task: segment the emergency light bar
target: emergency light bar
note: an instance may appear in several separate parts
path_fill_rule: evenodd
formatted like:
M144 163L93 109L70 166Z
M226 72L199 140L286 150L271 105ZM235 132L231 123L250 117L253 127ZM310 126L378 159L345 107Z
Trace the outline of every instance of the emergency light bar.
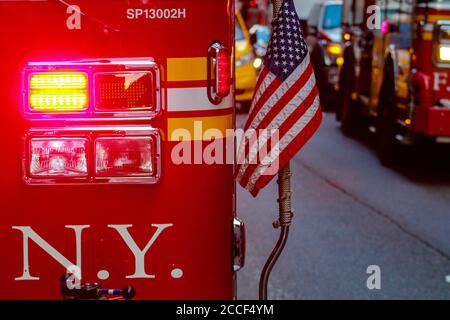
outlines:
M30 119L52 119L71 118L116 119L143 118L147 119L155 117L161 111L160 100L160 72L156 63L150 58L136 58L134 59L113 59L85 60L65 62L32 62L27 65L24 71L24 112L26 117Z
M161 173L160 148L160 132L152 127L131 126L127 127L88 127L72 128L30 129L23 137L23 176L25 183L30 184L96 184L113 183L136 184L152 184L158 181Z

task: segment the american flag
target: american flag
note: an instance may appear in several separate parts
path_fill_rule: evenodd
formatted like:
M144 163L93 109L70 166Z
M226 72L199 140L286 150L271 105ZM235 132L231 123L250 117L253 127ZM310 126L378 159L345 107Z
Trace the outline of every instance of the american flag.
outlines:
M308 47L303 36L299 20L292 0L285 0L276 18L273 22L273 34L267 52L263 67L258 78L254 96L244 131L251 131L256 132L256 138L242 141L239 150L236 177L237 181L255 197L303 146L311 137L320 125L322 117L317 86L308 51ZM259 153L263 147L267 151L262 157ZM273 163L278 163L274 171ZM274 131L278 139L274 139Z

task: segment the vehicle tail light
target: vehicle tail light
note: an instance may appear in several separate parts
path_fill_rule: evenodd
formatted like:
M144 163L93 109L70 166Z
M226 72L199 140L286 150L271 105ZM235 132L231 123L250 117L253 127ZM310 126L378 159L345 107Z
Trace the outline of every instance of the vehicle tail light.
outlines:
M228 54L228 50L223 46L219 43L215 42L210 47L208 51L208 97L210 101L214 104L219 104L225 97L229 95L231 87L231 67L230 58Z
M29 76L29 85L28 98L29 106L32 110L50 112L68 112L86 110L88 106L88 85L87 74L80 72L46 72L42 73L34 73Z
M103 120L142 119L152 119L159 115L161 108L160 72L159 65L151 58L109 58L111 59L41 62L29 62L23 70L23 90L24 114L27 119L34 120L53 120L64 119L68 120L83 119Z
M30 140L30 146L29 169L31 177L86 177L88 173L87 159L88 147L87 139L44 139L39 138Z
M152 137L137 137L133 138L100 138L95 141L96 164L96 176L105 177L120 177L127 176L150 177L154 174L153 167L153 158L154 154L152 149L153 141Z
M153 78L151 72L142 72L136 71L134 72L106 73L99 73L95 75L95 106L97 110L150 110L154 107L153 95L151 91L153 86L152 82Z
M225 50L221 50L218 54L217 65L218 70L217 83L217 94L221 97L225 97L229 94L230 90L230 61L228 55L228 54Z

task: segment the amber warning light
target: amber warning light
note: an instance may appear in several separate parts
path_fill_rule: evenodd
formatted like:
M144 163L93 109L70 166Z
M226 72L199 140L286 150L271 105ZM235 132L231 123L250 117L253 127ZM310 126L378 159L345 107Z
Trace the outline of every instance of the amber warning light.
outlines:
M158 66L151 58L143 58L127 59L111 58L113 59L89 60L83 60L71 62L29 62L24 71L24 111L27 118L59 119L64 118L72 119L77 118L112 118L116 119L129 118L155 118L161 110L160 103L160 74Z

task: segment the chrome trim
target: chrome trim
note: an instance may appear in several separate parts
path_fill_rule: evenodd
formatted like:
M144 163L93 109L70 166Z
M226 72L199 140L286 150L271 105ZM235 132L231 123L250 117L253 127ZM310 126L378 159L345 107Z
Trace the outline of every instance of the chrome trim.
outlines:
M207 62L207 90L208 98L211 102L216 105L221 103L224 97L221 97L217 92L219 84L219 73L217 61L218 61L219 53L222 51L227 51L226 47L218 42L213 42L208 49ZM212 78L213 73L215 78L214 84L212 84L213 79Z
M77 127L70 127L56 128L52 127L46 128L33 128L28 130L22 137L22 177L25 184L34 186L51 185L59 186L64 185L100 185L123 184L129 185L144 184L154 184L158 182L161 176L162 167L161 154L161 134L159 130L149 126L81 126ZM46 177L40 178L32 177L29 173L29 141L33 138L60 138L82 138L88 140L88 149L89 153L88 168L88 173L86 177L79 178L75 177ZM95 141L99 138L115 138L129 138L151 137L154 141L154 174L151 176L131 177L110 177L96 176L94 168L95 164Z
M236 272L243 268L245 264L245 224L238 218L234 217L233 220L233 271Z

